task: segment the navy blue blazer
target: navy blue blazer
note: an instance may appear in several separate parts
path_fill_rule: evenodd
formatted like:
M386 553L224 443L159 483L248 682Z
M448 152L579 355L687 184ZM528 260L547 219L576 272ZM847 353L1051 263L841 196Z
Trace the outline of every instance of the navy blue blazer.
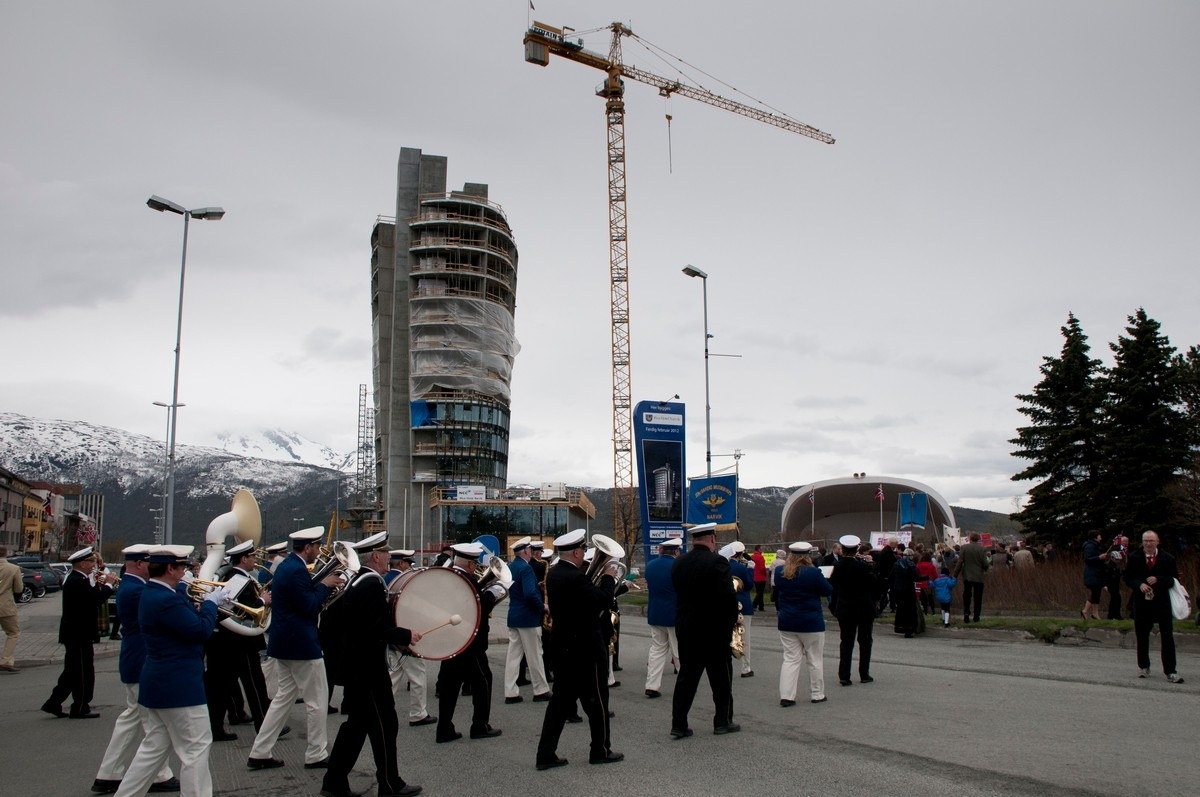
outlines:
M121 642L119 658L119 671L121 682L127 684L135 684L139 682L146 656L144 639L141 633L140 623L138 615L142 593L147 583L138 576L127 573L122 579L116 593L116 606L120 624Z
M830 596L833 590L832 585L817 567L805 566L798 569L791 579L783 578L784 564L775 568L774 583L777 589L778 605L778 631L799 633L814 633L826 631L822 598Z
M309 660L322 658L322 650L318 639L317 622L322 607L331 590L323 584L314 584L304 559L293 551L277 566L271 585L272 611L267 653L274 658L289 660Z
M742 614L750 616L754 615L753 600L750 591L754 584L752 568L736 560L730 560L730 570L731 576L740 579L742 584L742 590L736 593L737 598Z
M509 628L527 628L540 627L544 611L541 591L535 574L530 564L521 557L515 557L509 566L513 581L508 593L509 605L507 624Z
M217 608L215 603L205 600L198 611L192 602L164 583L152 579L142 591L138 613L141 632L145 643L146 659L141 673L138 703L149 708L173 708L206 705L203 660L205 643L217 623Z
M649 625L674 628L676 619L676 592L670 575L675 561L675 556L660 555L647 564L645 575L649 597L647 616Z

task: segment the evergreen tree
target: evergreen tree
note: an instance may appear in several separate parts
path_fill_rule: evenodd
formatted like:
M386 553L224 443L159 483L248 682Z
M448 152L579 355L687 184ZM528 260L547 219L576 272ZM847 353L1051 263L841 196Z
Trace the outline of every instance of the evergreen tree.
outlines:
M1186 420L1190 451L1187 465L1179 476L1168 486L1167 495L1170 505L1171 524L1185 537L1193 541L1200 540L1200 347L1192 346L1183 357L1177 357L1175 366L1179 372L1181 389L1181 408Z
M1169 339L1160 333L1160 324L1140 309L1128 318L1127 335L1110 345L1116 361L1105 380L1103 455L1104 466L1100 476L1102 496L1112 531L1121 531L1135 538L1150 527L1164 534L1178 530L1172 527L1168 489L1190 462L1191 434L1180 406L1183 395L1183 373Z
M1008 441L1017 447L1013 455L1031 461L1027 468L1011 477L1015 481L1041 480L1029 491L1029 499L1023 509L1011 516L1039 540L1064 545L1079 541L1089 529L1097 527L1096 506L1096 465L1098 458L1098 424L1101 399L1097 383L1102 374L1101 361L1089 357L1090 345L1076 317L1069 313L1066 326L1061 328L1064 342L1059 358L1045 357L1040 369L1043 379L1030 393L1016 396L1025 404L1018 410L1029 419L1030 425L1018 428L1018 436Z

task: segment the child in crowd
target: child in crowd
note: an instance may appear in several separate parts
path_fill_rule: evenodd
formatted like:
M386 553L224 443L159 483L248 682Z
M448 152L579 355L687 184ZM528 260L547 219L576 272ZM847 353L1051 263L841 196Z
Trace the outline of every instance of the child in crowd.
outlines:
M950 609L954 589L957 584L957 579L949 575L943 575L931 581L934 594L942 612L943 625L944 629L949 627Z

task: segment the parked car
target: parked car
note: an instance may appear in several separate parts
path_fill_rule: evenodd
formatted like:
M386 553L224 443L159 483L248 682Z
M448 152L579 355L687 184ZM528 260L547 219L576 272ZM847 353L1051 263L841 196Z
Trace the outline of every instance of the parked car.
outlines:
M49 567L55 571L60 575L60 579L65 582L67 576L73 568L71 564L67 562L54 562L49 563Z
M42 597L47 593L40 574L23 566L21 568L24 588L21 594L16 596L17 603L27 603L35 597Z
M20 564L21 567L37 573L41 576L42 583L45 590L50 592L57 591L61 589L64 578L57 570L52 567L50 563L42 562L25 562Z

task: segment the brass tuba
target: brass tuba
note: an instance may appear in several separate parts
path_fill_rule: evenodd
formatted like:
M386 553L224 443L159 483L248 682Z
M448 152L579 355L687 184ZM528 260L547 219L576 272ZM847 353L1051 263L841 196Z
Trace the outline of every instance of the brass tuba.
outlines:
M240 542L251 540L257 548L260 543L262 534L261 515L257 502L249 491L243 488L236 492L231 504L231 510L217 517L211 521L206 532L206 558L202 564L199 576L190 583L196 585L194 590L189 584L188 593L192 601L201 602L207 593L225 584L214 579L224 559L226 537L232 535ZM270 606L254 607L232 601L218 608L223 617L220 623L226 629L242 636L258 636L265 632L270 622ZM261 597L261 586L251 578L250 583Z
M499 587L502 593L497 596L496 604L508 597L508 591L512 584L513 580L510 569L507 564L495 555L490 555L485 564L476 564L474 576L481 592L493 587Z

